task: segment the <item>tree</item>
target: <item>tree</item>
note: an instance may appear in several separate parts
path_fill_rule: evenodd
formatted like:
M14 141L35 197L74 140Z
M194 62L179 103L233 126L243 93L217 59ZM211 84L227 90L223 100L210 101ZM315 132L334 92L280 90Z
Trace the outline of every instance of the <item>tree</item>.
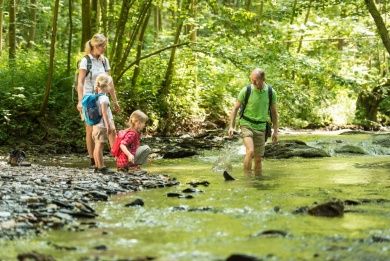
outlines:
M16 53L16 4L15 0L9 0L9 36L8 34L9 42L9 56L10 64L13 64L14 59L15 61Z
M53 11L53 18L52 27L51 40L50 55L49 62L48 75L47 79L45 92L44 97L40 111L40 115L44 115L45 112L47 108L50 92L52 84L54 67L55 49L56 40L57 34L57 26L59 7L59 0L55 0L55 3Z
M68 6L69 24L69 28L68 43L67 62L67 74L71 73L70 72L71 64L72 47L73 33L73 0L68 0Z
M372 17L373 18L384 46L389 54L390 54L390 39L388 31L382 17L379 12L373 0L365 0L365 2L366 6Z
M3 0L0 0L0 55L1 57L1 53L3 48Z
M87 41L91 39L92 35L91 30L91 5L90 0L82 0L82 31L81 46L80 50L82 51L84 50L84 46Z
M30 16L31 22L29 30L28 38L27 43L27 47L28 49L32 47L32 42L36 41L35 40L36 28L36 21L37 5L37 1L35 0L30 0Z

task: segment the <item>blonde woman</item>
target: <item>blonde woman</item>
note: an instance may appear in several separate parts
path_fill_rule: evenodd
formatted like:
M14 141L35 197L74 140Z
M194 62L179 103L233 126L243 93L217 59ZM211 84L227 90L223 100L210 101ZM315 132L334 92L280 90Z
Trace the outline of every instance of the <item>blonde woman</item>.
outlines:
M81 114L82 108L81 102L84 95L94 93L94 88L96 79L100 74L105 73L109 73L110 69L110 65L108 59L104 55L105 50L107 45L107 40L105 36L101 34L95 34L90 40L86 42L85 47L85 56L81 60L79 64L79 71L77 89L78 96L78 100L77 109ZM92 126L85 124L86 134L86 144L88 152L90 158L91 168L95 168L95 163L93 155L94 149L94 143L92 137ZM109 93L113 101L113 107L116 112L120 110L116 95L115 89L113 83L111 83L111 89Z

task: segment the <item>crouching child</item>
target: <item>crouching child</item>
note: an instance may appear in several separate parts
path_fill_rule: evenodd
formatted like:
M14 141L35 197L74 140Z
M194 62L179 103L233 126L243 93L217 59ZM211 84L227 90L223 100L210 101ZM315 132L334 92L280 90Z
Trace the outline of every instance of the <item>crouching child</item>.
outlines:
M119 131L115 141L115 145L113 147L111 151L112 155L116 157L116 165L118 171L127 172L137 174L143 174L147 172L139 167L146 163L151 150L148 145L141 145L141 133L145 126L148 119L148 116L140 110L136 110L130 115L127 125L128 124L129 128Z
M104 145L108 140L111 148L114 143L116 134L115 126L111 109L110 108L110 103L109 98L107 95L112 87L112 77L106 74L100 74L96 79L96 91L99 96L97 100L97 104L99 108L99 112L102 116L102 117L99 123L95 125L93 125L92 136L95 145L93 154L96 166L95 171L101 173L106 174L110 174L114 172L106 167L104 163L103 156Z

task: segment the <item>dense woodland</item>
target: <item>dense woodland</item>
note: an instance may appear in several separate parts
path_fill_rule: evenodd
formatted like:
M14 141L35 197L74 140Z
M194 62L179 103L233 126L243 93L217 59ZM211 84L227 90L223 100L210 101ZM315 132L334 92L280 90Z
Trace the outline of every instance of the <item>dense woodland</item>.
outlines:
M109 38L106 54L109 58L122 110L115 118L119 129L123 126L125 120L134 109L141 109L150 116L149 133L167 135L198 131L206 128L225 127L230 109L240 89L249 82L249 72L257 66L266 69L267 80L277 91L281 126L300 128L353 124L373 128L389 124L390 107L389 90L390 86L389 67L390 40L387 28L390 20L390 1L382 0L143 0L0 0L0 89L2 101L0 105L0 143L11 144L20 139L37 144L45 143L68 144L73 148L83 147L83 126L76 108L77 96L72 88L77 62L83 55L84 44L94 33L101 32Z

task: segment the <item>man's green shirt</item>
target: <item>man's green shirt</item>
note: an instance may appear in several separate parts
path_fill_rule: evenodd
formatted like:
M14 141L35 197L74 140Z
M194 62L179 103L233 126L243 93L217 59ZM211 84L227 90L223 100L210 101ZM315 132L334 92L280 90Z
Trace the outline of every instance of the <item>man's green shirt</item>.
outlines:
M244 113L245 116L253 120L258 121L263 121L265 122L270 120L268 111L269 103L269 98L268 94L269 90L269 85L265 84L262 90L256 89L252 83L251 88L251 93L248 100ZM266 123L254 124L242 118L239 121L240 126L246 126L251 128L255 130L264 131L266 128ZM239 103L243 104L245 97L247 87L244 87L240 92L238 97ZM277 100L276 93L274 89L271 90L273 91L272 98L272 104L275 104Z

